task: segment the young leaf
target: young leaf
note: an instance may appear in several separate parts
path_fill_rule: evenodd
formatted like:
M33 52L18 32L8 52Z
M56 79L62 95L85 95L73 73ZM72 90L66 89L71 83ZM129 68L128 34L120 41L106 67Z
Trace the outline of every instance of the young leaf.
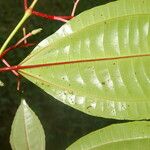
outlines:
M67 150L110 150L140 150L144 149L145 150L149 150L150 146L150 122L148 121L146 122L142 121L140 122L133 122L120 124L112 125L103 129L98 130L87 135L83 137L74 143L69 147L68 146Z
M149 67L150 63L150 34L149 30L150 26L150 0L120 0L101 6L100 6L84 12L67 23L51 36L47 38L36 47L33 51L20 65L21 67L25 66L29 69L19 69L20 74L28 79L44 90L46 92L62 102L74 108L91 115L110 118L135 120L144 119L150 119L150 103L149 99L150 95L150 71ZM44 67L42 67L43 64L48 64Z
M11 146L13 150L45 150L45 136L43 128L38 118L32 110L30 109L25 100L22 100L21 104L18 109L15 116L12 126L11 132L10 139Z

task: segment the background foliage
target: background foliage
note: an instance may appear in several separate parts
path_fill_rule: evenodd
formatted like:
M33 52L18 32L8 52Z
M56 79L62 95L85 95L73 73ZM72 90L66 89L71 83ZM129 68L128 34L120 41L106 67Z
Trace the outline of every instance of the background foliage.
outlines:
M0 79L5 83L5 87L0 87L0 141L1 149L6 150L10 150L9 138L12 121L16 111L20 103L21 95L26 99L28 104L32 109L38 116L44 128L46 135L46 144L47 150L51 149L60 150L64 149L79 138L88 133L97 129L102 128L110 124L120 122L122 121L99 118L89 116L62 104L42 91L42 90L28 81L23 78L21 87L24 92L21 94L16 91L16 78L10 73L0 73ZM15 26L23 14L23 0L0 0L0 45L1 45ZM55 32L63 23L56 21L50 21L46 20L33 16L26 22L25 26L29 32L33 30L33 29L41 27L43 28L43 32L35 37L30 38L30 42L34 41L39 42L43 39ZM73 5L72 0L39 0L36 9L37 10L50 14L61 15L66 15L70 14ZM24 49L18 49L12 52L7 55L7 60L12 64L17 64L27 56L33 48ZM102 4L112 1L113 0L81 0L78 7L76 14L93 7ZM21 31L13 40L14 43L22 36ZM2 66L1 62L0 66Z

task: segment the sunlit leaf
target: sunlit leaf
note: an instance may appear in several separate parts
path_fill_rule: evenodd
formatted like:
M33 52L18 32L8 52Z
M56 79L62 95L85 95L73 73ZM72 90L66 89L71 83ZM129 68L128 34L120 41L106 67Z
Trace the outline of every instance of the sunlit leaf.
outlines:
M149 70L150 63L150 0L120 0L101 6L100 6L84 12L67 23L51 36L42 41L24 61L19 65L24 66L43 64L50 64L46 67L41 67L26 69L20 69L19 72L26 78L60 101L72 107L90 115L121 119L150 119L150 68Z
M120 124L112 125L103 129L98 130L87 135L83 137L70 146L67 150L143 150L149 150L150 148L150 122L146 121L148 122L133 122Z
M12 126L10 140L11 146L13 150L45 150L45 136L42 125L41 124L38 118L32 110L30 109L25 100L22 100L21 104L18 109L15 116Z

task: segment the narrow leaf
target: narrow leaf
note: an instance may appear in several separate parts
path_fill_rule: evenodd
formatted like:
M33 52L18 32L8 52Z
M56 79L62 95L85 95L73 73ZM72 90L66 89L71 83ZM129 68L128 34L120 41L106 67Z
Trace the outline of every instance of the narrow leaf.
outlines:
M25 100L22 100L21 104L18 109L17 111L12 125L10 139L11 146L13 150L45 150L45 136L43 128L38 118L32 110L30 109Z
M87 135L83 137L74 143L69 147L68 146L67 150L111 150L149 150L150 148L150 122L148 121L146 122L143 121L139 122L133 122L120 124L112 125L103 129L98 130Z
M19 66L27 69L19 69L20 74L60 101L72 107L90 115L99 116L110 118L135 120L146 119L150 119L150 68L149 70L150 62L150 5L150 0L120 0L85 11L67 23L51 36L42 41L24 61Z

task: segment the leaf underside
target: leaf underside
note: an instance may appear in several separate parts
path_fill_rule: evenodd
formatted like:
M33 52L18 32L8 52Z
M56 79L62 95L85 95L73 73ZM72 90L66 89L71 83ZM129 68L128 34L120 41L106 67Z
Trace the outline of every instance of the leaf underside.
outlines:
M69 147L68 146L67 150L110 150L140 150L144 149L145 150L149 150L150 146L150 122L144 122L140 121L142 122L133 122L120 124L112 125L103 129L98 130L91 133L85 136L78 140Z
M144 119L150 119L150 68L149 70L150 63L150 0L120 0L108 4L91 9L82 13L61 27L56 33L42 41L20 65L24 66L40 64L46 64L50 63L51 65L44 67L25 69L19 70L20 74L60 101L74 108L91 115L110 118L135 120ZM70 62L66 64L59 62ZM56 65L52 63L61 63ZM77 63L73 62L80 61ZM90 60L89 62L85 60Z
M10 141L12 149L13 150L45 150L45 136L43 128L38 118L32 110L30 109L25 100L22 100L22 102L17 111L13 122L11 130Z

